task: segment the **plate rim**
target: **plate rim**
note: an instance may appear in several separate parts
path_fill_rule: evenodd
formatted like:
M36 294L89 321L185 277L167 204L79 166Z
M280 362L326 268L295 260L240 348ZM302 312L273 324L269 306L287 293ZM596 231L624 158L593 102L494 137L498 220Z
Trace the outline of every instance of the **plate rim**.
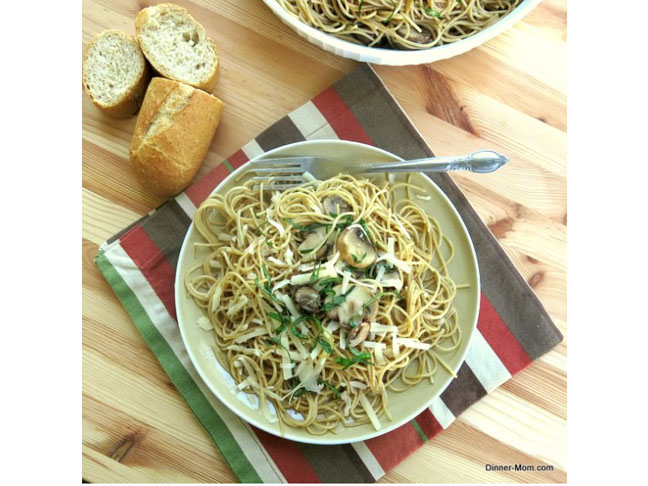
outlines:
M447 383L425 402L423 406L401 419L390 422L385 427L360 436L351 440L346 439L338 440L321 440L325 435L305 438L292 436L288 428L283 436L269 424L257 419L245 417L229 404L206 377L191 348L188 344L188 338L185 332L185 324L182 314L178 311L180 299L180 287L185 284L178 270L187 250L189 238L194 226L193 218L185 234L178 257L174 282L174 302L176 309L176 318L183 344L192 365L203 382L218 401L239 419L266 432L278 437L297 442L318 445L337 445L354 443L363 441L383 435L392 431L415 418L446 390L454 379L449 379ZM377 152L399 161L405 160L392 153L381 148L358 142L335 139L318 139L297 142L280 146L258 155L241 165L221 181L209 194L205 199L209 198L225 184L245 171L251 161L266 158L287 148L304 147L329 143L355 146ZM476 330L480 309L481 282L478 262L472 238L461 216L453 203L441 188L426 174L422 174L439 192L454 213L467 239L475 271L477 297L474 318L470 328L470 334L467 345L453 371L455 375L464 363Z

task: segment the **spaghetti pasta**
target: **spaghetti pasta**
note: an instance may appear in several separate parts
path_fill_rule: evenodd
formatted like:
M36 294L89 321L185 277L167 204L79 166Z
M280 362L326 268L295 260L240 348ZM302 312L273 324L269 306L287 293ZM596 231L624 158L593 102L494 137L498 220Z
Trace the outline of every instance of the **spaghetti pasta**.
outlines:
M364 44L373 47L389 47L397 49L425 49L458 41L474 34L490 26L509 13L520 4L522 0L276 0L286 11L303 22L320 30L351 42Z
M379 429L383 415L389 419L388 391L403 391L426 379L432 383L439 366L454 374L441 357L459 347L461 335L453 302L457 288L447 272L454 253L452 245L435 219L414 203L410 194L418 189L409 182L379 184L344 174L325 181L313 181L281 193L265 191L251 180L205 200L194 214L194 225L205 241L198 244L201 262L184 275L185 287L213 326L216 356L243 391L257 395L260 409L269 421L306 429L313 434L323 434L341 427L370 423ZM396 198L395 191L402 191L406 197Z

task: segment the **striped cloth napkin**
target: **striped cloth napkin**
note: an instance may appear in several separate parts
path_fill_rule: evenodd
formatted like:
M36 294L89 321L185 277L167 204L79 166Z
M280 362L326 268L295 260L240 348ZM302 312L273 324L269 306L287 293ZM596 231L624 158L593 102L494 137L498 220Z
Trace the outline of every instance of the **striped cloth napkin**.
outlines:
M477 328L465 361L456 378L431 406L410 422L387 434L360 443L332 446L320 446L297 443L268 434L242 421L217 400L197 374L183 345L177 325L174 300L174 274L182 241L197 207L224 177L251 158L281 145L311 139L345 139L375 145L409 160L434 155L370 66L362 65L337 83L274 124L185 191L110 239L102 245L95 261L174 384L205 428L241 482L292 483L332 482L374 482L422 445L448 427L467 408L559 343L562 337L535 295L457 187L445 173L431 177L452 201L460 213L473 240L479 263L482 286L481 305Z

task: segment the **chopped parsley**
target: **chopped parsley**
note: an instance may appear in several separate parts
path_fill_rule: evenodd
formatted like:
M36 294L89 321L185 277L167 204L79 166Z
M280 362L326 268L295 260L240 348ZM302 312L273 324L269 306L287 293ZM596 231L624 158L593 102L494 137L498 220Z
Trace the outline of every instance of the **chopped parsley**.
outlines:
M380 292L377 294L363 305L363 309L365 309L369 307L373 302L377 300L381 297L385 295L391 295L389 294L396 296L399 300L403 299L402 295L398 292L394 290L395 291L390 291Z
M322 307L321 311L327 311L340 305L346 301L346 297L356 288L353 284L347 292L341 295L336 295L332 298L331 302L325 303Z
M388 18L382 21L383 24L388 24L393 17L398 7L398 4L393 0L392 1L393 9L391 13Z
M342 365L344 370L355 364L360 363L364 364L373 365L373 362L370 361L371 357L370 353L366 352L361 353L357 351L352 348L350 348L353 355L351 358L341 357L336 358L335 362Z
M317 382L332 390L337 398L340 398L340 393L338 389L333 385L323 380L319 380L318 378Z
M355 263L359 263L362 262L367 255L366 251L360 258L355 255L356 254L351 254L352 258Z

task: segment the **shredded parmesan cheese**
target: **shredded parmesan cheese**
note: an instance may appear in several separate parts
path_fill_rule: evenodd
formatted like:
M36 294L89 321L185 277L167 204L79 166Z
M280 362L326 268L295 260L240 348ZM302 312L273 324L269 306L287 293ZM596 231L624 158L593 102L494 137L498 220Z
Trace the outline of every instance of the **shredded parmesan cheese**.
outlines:
M257 328L252 331L241 336L240 336L234 340L234 343L241 343L246 341L254 337L260 336L269 334L268 333L268 332L265 328L259 327L261 328Z
M351 277L351 272L349 271L344 271L343 273L343 277L341 290L340 292L341 294L345 294L347 292L349 284Z
M407 238L407 239L411 239L411 237L409 233L407 231L404 226L401 222L399 217L394 212L393 217L399 227L400 230L404 233Z
M227 316L231 316L233 315L244 307L248 302L248 298L244 295L242 295L238 301L233 305L228 310L226 314Z
M428 350L431 348L431 344L421 342L415 339L411 338L396 338L399 344L403 345L405 347L411 348L413 349Z
M213 314L217 309L220 303L220 299L222 294L222 288L220 284L216 286L216 288L212 297L210 308L210 310Z
M288 266L288 264L280 260L273 256L269 256L267 260L279 266Z
M370 330L371 332L382 333L390 332L395 333L399 330L397 327L393 325L386 325L380 324L376 322L371 322L370 325Z
M213 330L212 324L211 323L209 319L205 316L202 316L198 318L197 323L201 329L208 331Z
M267 207L266 211L267 219L268 223L275 227L279 233L280 236L283 237L285 233L285 231L282 225L276 221L271 218L271 209Z
M360 394L360 402L368 417L376 430L381 430L381 424L376 414L368 400L364 395L365 394Z
M230 345L225 348L225 349L239 352L248 355L261 356L261 352L258 349L252 348L236 345Z
M351 400L347 392L345 390L342 394L341 392L340 398L344 401L345 405L343 413L345 417L348 416L351 408Z

